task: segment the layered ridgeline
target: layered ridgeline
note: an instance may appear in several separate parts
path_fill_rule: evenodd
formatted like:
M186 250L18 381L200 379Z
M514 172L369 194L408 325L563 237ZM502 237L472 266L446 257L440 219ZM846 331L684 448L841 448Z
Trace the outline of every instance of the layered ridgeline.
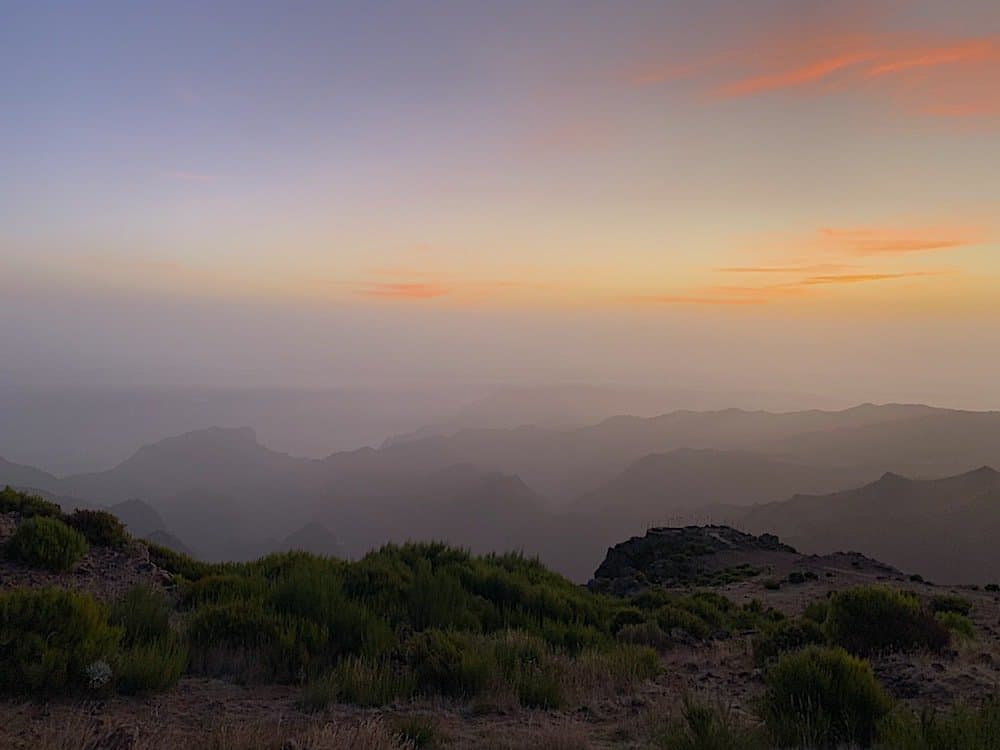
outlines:
M786 500L796 494L821 494L858 488L890 471L913 477L941 477L1000 462L1000 414L966 412L905 405L866 405L838 412L810 411L777 414L736 410L673 413L653 418L618 417L580 429L525 428L472 430L389 442L383 447L336 453L323 460L302 459L268 449L250 429L208 429L149 444L109 471L58 478L26 467L0 463L0 482L44 490L68 508L141 499L163 518L163 531L207 559L247 559L288 546L287 539L322 528L329 534L314 535L317 550L357 557L386 542L431 536L483 553L503 549L523 549L580 582L589 578L595 560L613 543L653 525L695 519L742 523L748 505ZM948 572L931 559L920 567L937 578ZM887 557L881 548L854 545L862 551Z
M982 748L1000 715L993 703L971 710L995 690L995 678L979 653L993 649L998 606L993 591L941 589L862 556L807 556L771 536L754 536L725 526L658 529L615 546L597 570L589 590L516 553L480 556L438 543L391 544L352 562L294 551L242 563L204 563L128 536L121 524L105 511L64 512L43 499L6 489L0 495L0 624L9 644L0 650L0 693L53 701L36 711L10 700L0 705L0 742L6 747L122 747L333 748L496 747L770 748L779 747ZM940 712L932 725L918 708L930 700ZM732 712L694 697L706 693Z
M1000 473L988 466L943 479L919 480L888 472L876 481L856 489L821 495L797 495L787 500L752 508L741 520L747 527L756 530L772 530L796 546L819 552L852 549L864 551L904 569L922 572L939 580L984 583L1000 578L1000 559L996 538L1000 523Z

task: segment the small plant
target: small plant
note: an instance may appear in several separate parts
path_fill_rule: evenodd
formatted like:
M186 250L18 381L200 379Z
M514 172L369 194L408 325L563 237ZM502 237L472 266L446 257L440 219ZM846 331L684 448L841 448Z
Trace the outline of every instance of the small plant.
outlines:
M670 722L664 730L657 732L654 738L654 744L664 750L766 750L769 746L767 739L762 732L741 725L725 710L685 697L680 719Z
M912 574L908 577L911 582L921 583L925 582L923 576L919 574Z
M408 698L416 691L412 675L404 669L398 669L386 658L366 659L358 657L347 657L338 664L330 678L331 683L335 690L328 701L335 695L338 700L364 707L375 707L389 704L398 698ZM314 704L322 692L314 692L312 697Z
M88 542L92 545L119 549L125 546L129 538L124 526L118 518L106 511L81 509L76 509L67 519L67 523L84 535Z
M90 687L94 680L100 681L104 670L93 665L101 663L109 664L118 645L120 631L107 625L107 613L101 605L86 594L54 588L14 590L0 594L0 693L27 693L54 695L69 689Z
M156 641L137 644L125 649L117 658L117 688L120 693L131 695L163 691L175 685L183 674L187 665L188 652L186 646L175 638L166 638Z
M57 504L46 500L36 495L15 490L9 486L0 491L0 513L18 513L24 518L39 516L58 518L62 516L61 507Z
M826 643L825 634L821 626L812 620L801 618L780 621L765 628L753 638L752 643L754 662L759 667L763 667L775 661L784 653L797 650L809 645Z
M438 722L431 716L411 716L397 721L394 728L402 742L407 743L415 750L427 750L438 747L441 743L442 737Z
M321 711L337 700L337 684L332 675L326 675L309 681L303 688L297 702L298 707L305 712L313 713Z
M968 616L971 611L972 606L971 602L963 597L955 595L937 594L930 599L930 608L932 612L939 613L947 612L956 613L961 615Z
M903 712L896 713L880 727L876 747L880 750L995 750L1000 736L1000 704L993 698L976 707L958 703L947 712L926 710L919 715Z
M788 575L787 579L790 584L796 585L805 583L806 579L805 574L799 571L793 571Z
M1000 584L995 583L992 583L985 585L984 590L988 592L997 593L995 592L1000 592Z
M916 595L882 586L868 586L835 593L831 598L825 628L831 641L853 653L863 655L893 650L908 651L941 651L949 642L948 630L940 624L930 612L924 610Z
M7 551L10 556L33 566L48 569L55 572L63 572L71 569L88 549L86 539L78 532L57 519L36 514L20 524L7 543Z
M110 618L111 623L123 629L123 641L126 645L145 644L163 640L170 636L170 620L171 606L162 590L149 585L139 585L126 592L112 608Z
M763 586L766 590L770 590L772 591L781 589L781 582L776 579L772 578L768 578L763 580Z
M944 611L936 613L935 616L938 622L950 631L952 635L962 640L971 640L975 638L975 628L972 622L967 616L955 611Z
M866 747L870 746L879 723L888 715L893 706L892 700L875 678L870 665L841 649L811 646L798 652L784 655L767 672L765 693L761 705L761 715L774 742L781 747L832 747L851 743Z

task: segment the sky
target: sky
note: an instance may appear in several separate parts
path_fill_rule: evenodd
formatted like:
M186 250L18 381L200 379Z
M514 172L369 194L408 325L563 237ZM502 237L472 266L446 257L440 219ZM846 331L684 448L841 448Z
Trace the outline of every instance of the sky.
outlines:
M23 380L328 384L405 379L718 383L935 398L994 406L1000 399L1000 7L993 0L854 2L707 0L703 2L124 2L58 3L0 1L0 321L7 376Z

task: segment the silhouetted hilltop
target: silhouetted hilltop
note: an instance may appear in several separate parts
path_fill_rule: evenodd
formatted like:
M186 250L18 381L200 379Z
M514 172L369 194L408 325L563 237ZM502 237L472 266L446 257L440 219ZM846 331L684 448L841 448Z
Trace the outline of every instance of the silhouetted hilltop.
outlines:
M825 495L796 495L785 501L764 505L747 513L743 521L749 529L772 530L802 549L819 552L841 549L855 549L878 557L898 567L950 581L990 582L1000 575L1000 559L996 545L996 532L1000 525L1000 473L988 466L955 476L930 480L910 479L889 471L876 481L859 488Z

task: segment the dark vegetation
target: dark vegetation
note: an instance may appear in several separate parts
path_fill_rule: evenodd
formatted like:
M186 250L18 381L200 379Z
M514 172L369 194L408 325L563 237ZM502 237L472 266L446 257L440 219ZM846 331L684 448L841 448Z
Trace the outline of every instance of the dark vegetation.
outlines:
M6 544L6 552L11 558L19 560L29 565L59 572L71 569L89 548L84 536L58 519L52 517L37 515L28 518L21 523Z
M419 696L446 696L471 702L474 709L507 703L545 711L579 704L596 693L619 697L661 670L660 650L752 632L753 657L764 677L764 692L753 724L717 708L687 699L680 717L655 732L660 747L693 750L755 750L768 747L849 746L934 750L993 748L1000 729L1000 712L994 703L917 716L897 705L879 683L865 657L891 652L937 652L953 637L974 637L967 599L941 594L927 599L881 585L842 591L808 605L800 617L789 618L755 600L742 606L712 591L675 592L653 587L628 597L612 597L579 587L535 561L516 554L476 556L440 543L388 545L353 563L294 551L246 563L208 564L150 544L150 559L173 575L174 587L136 586L108 607L85 594L52 588L0 592L0 692L8 695L139 694L168 689L184 674L214 675L242 681L301 683L301 708L315 712L336 701L377 707ZM43 500L5 490L0 503L23 517L6 550L27 563L65 571L90 544L119 548L132 542L112 515L84 512L67 517ZM416 747L433 747L442 741L437 724L427 716L407 719L397 731Z

